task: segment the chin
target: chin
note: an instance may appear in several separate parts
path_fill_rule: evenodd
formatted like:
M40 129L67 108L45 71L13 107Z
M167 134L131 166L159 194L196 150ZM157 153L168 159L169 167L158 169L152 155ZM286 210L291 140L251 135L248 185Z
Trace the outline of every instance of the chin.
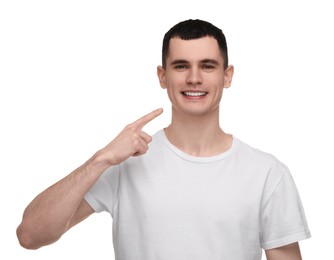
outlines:
M191 104L190 103L186 104L177 104L179 105L174 104L173 107L173 111L174 113L186 116L196 117L196 116L200 117L212 115L217 114L219 114L219 105L213 106L206 105L204 104L195 103Z
M183 114L187 116L191 116L193 117L198 116L196 117L201 117L212 114L213 113L215 113L211 110L201 109L186 109L182 111Z

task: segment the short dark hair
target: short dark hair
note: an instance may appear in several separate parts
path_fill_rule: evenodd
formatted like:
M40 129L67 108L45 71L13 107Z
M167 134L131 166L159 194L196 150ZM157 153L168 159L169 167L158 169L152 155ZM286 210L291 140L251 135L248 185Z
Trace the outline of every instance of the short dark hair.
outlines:
M217 41L222 55L224 60L224 67L227 68L228 64L228 53L226 39L224 34L221 29L206 21L201 20L197 19L193 20L194 19L191 19L180 22L172 27L165 35L163 39L162 54L162 64L165 69L166 65L166 61L169 51L170 39L175 38L179 38L185 40L197 39L208 36L215 38Z

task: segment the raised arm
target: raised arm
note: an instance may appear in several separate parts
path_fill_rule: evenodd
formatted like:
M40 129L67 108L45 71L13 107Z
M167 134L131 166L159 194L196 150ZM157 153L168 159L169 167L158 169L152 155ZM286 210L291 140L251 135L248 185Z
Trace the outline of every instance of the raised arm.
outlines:
M39 194L27 207L24 212L22 221L17 229L17 236L21 245L28 249L37 249L41 247L52 243L58 240L68 229L82 221L94 212L87 202L83 199L85 195L95 183L104 171L110 166L119 164L131 156L139 156L146 153L151 137L141 130L145 125L162 113L162 109L157 109L124 128L122 132L111 142L106 146L95 154L88 161L68 175Z

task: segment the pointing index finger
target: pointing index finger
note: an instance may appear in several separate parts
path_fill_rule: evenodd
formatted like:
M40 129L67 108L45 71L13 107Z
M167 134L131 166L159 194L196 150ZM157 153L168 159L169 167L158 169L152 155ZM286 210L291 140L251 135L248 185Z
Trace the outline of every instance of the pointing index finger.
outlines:
M142 128L148 123L154 119L161 114L162 114L163 110L162 108L159 108L142 117L134 122L133 124L141 129Z

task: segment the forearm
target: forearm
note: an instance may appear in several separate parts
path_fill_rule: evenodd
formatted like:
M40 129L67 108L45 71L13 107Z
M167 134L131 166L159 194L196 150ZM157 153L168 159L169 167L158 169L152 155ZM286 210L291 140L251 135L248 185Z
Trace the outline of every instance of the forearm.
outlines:
M17 235L23 247L35 249L54 242L60 238L67 230L72 217L87 192L94 184L101 174L108 166L103 163L98 161L98 155L94 155L91 159L64 178L48 188L37 196L27 207L24 212L22 221L17 230Z

